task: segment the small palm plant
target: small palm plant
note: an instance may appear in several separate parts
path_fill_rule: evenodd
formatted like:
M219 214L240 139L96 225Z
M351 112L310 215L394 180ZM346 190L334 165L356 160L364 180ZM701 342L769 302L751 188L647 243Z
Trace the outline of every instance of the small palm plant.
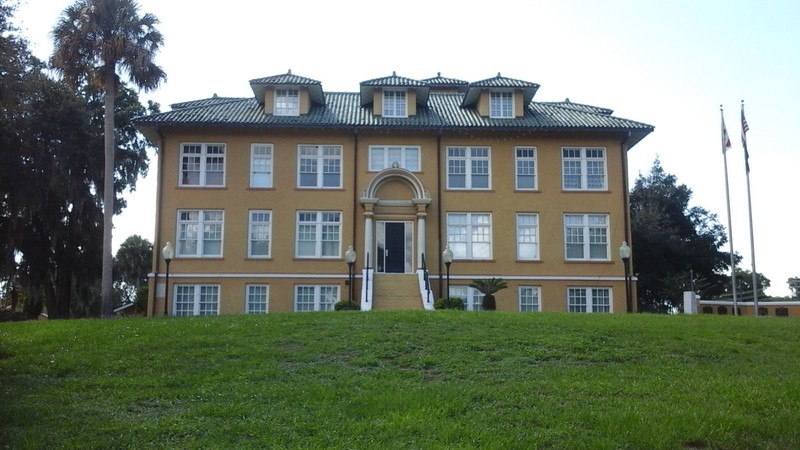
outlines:
M482 302L482 306L484 310L496 310L496 301L494 295L497 292L508 287L508 284L501 278L493 278L489 279L477 279L472 281L469 286L481 292L484 296Z

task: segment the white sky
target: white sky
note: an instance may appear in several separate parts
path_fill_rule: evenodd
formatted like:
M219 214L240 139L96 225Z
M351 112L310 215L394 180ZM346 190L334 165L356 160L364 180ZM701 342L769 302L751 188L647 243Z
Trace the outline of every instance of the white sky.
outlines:
M251 0L228 0L216 3L181 0L139 0L140 11L157 15L166 44L156 60L168 74L168 81L157 91L140 96L161 103L164 112L175 102L218 96L251 97L248 80L287 72L319 80L325 91L357 92L361 81L392 74L418 79L441 75L468 81L479 81L498 74L541 84L535 100L577 102L614 109L615 115L655 125L655 131L629 152L631 186L640 173L647 173L658 156L665 170L693 189L692 206L700 206L718 215L719 221L728 229L719 107L724 105L726 122L733 146L728 155L734 250L743 257L742 268L752 269L745 171L739 124L740 102L743 98L749 125L748 140L757 271L771 279L770 295L790 295L786 279L800 275L800 242L797 238L800 152L785 140L796 137L800 91L796 86L800 69L800 3L795 0L678 0L662 2L619 0L497 0L481 3L409 0L399 2L344 0L310 0L302 2L255 2ZM46 60L53 49L49 32L70 0L22 0L15 19L35 55ZM134 233L153 240L157 159L152 154L150 176L140 181L136 192L127 196L129 208L115 220L115 245Z

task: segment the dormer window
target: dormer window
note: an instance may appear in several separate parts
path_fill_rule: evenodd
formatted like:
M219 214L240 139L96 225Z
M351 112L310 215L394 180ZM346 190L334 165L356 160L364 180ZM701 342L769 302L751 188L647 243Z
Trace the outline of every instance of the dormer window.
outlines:
M299 91L296 89L275 89L275 116L299 116Z
M514 118L514 112L513 103L514 105L513 93L509 91L492 91L490 95L490 118Z
M407 117L407 96L405 90L385 90L383 93L383 117L394 117L403 118Z

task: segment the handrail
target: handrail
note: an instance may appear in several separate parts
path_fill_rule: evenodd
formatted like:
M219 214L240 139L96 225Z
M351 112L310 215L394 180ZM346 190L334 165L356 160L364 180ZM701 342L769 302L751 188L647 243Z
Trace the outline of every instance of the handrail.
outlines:
M424 278L424 282L426 291L426 303L430 303L431 288L429 274L427 267L426 260L424 252L421 255L422 265L422 269Z
M370 254L371 253L367 252L366 257L366 272L365 276L366 290L365 289L366 294L365 301L369 302L370 297L369 292L370 270Z

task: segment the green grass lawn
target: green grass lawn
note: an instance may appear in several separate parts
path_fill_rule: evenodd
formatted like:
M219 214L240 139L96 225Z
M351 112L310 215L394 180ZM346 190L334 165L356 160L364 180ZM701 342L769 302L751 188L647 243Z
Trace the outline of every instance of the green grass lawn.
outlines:
M800 447L800 320L770 317L538 314L438 311L434 312L350 312L178 318L52 321L0 324L0 448L316 448L397 449L476 448L788 449Z

